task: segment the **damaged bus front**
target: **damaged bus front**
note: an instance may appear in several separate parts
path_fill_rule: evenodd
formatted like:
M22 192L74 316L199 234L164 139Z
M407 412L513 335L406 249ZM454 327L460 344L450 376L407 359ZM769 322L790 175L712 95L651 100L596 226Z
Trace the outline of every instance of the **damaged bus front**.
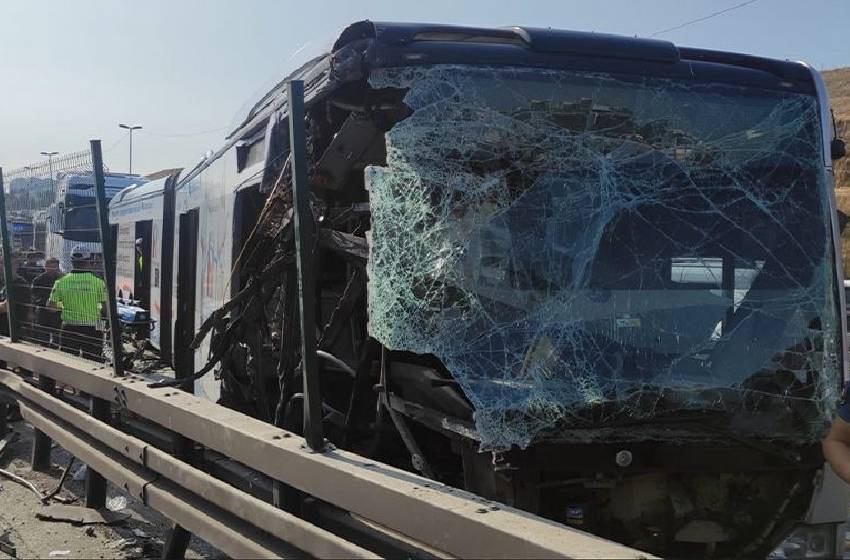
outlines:
M816 445L831 417L843 376L843 324L827 139L821 121L829 112L818 96L818 78L802 66L771 69L721 59L698 65L702 53L691 54L689 75L653 71L653 64L634 62L639 74L598 65L581 69L440 64L372 71L371 87L401 89L412 114L387 132L387 165L368 168L372 235L368 301L371 334L389 349L436 356L472 404L476 434L483 449L494 450L513 480L505 495L550 515L649 549L687 554L700 544L754 552L767 544L771 530L804 515L820 461Z
M340 419L335 443L391 461L400 447L414 468L447 482L653 552L681 556L715 552L721 556L766 554L801 521L832 523L801 529L782 553L835 554L837 528L847 515L847 503L840 498L829 515L817 498L827 485L818 443L831 419L845 372L845 321L831 170L832 126L820 76L805 65L675 46L666 42L569 32L515 28L494 30L362 22L347 28L327 57L314 60L295 75L307 82L310 168L322 250L345 259L322 258L316 281L324 298L320 347L355 377L351 383L331 362L322 374L330 422ZM280 86L257 105L233 140L262 146L265 162L258 190L269 196L257 230L241 253L262 256L239 264L244 286L269 283L269 264L292 248L285 180L288 176L284 97ZM269 345L276 368L264 387L281 388L275 414L258 411L279 421L297 417L297 345L291 339L293 275L265 292ZM262 385L262 345L246 332L241 365L220 350L223 401L247 408L245 395ZM365 281L355 256L367 229L368 255ZM232 323L216 332L239 333ZM380 438L397 428L402 438ZM266 228L269 214L280 228Z

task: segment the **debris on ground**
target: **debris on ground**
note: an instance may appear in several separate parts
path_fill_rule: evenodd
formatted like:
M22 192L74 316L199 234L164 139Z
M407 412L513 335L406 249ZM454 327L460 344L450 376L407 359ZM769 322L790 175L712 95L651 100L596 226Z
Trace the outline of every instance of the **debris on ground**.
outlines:
M136 542L135 539L127 538L122 537L109 542L105 546L107 549L116 550L129 548L135 546Z
M49 557L61 557L68 556L72 553L71 552L70 550L54 550L49 553Z
M115 496L107 500L106 504L106 508L111 511L114 512L120 511L126 509L128 504L126 497L119 495L120 496Z
M4 436L0 441L0 456L2 454L8 444L12 443L16 439L18 435L16 432L10 432Z
M119 487L108 484L107 495L108 499L123 498L112 503L125 506L121 513L103 509L99 511L113 515L131 515L125 522L117 525L96 524L85 525L39 519L36 514L49 509L33 497L31 490L17 483L9 483L0 494L0 560L12 558L49 558L50 551L70 550L68 556L54 556L52 560L64 560L72 558L111 559L160 558L173 522L151 509ZM71 455L59 446L52 450L50 467L45 471L32 471L30 464L33 428L23 422L15 422L12 427L20 433L20 438L8 445L0 460L0 466L18 476L27 479L40 489L52 489L56 487L64 469L70 461ZM186 555L186 559L221 558L223 553L193 535ZM70 468L61 494L82 501L85 492L84 475L80 481L73 481L72 474L80 467L78 462ZM107 544L122 540L122 546L110 549ZM148 538L140 538L133 529L141 530Z
M80 506L58 505L52 505L43 508L36 513L36 518L49 521L62 521L69 522L76 525L92 525L96 524L111 525L122 523L130 518L131 514L107 510L99 510ZM133 529L134 533L139 529Z
M47 504L51 499L55 499L58 501L65 501L58 498L58 494L62 489L70 470L75 462L75 457L71 456L66 466L63 470L60 478L55 488L44 496L43 503Z
M12 542L10 535L10 531L6 530L0 537L0 551L14 558L18 557L16 548Z
M6 478L24 486L29 489L37 495L39 499L44 500L45 498L44 494L33 484L25 479L11 472L4 469L0 469L0 475Z
M139 543L136 539L130 538L121 538L106 544L108 549L125 551L134 557L143 556L149 557L155 555L149 554L145 554L145 550L151 548L145 543Z
M85 479L87 470L87 466L84 464L72 475L72 480L76 482L83 482Z

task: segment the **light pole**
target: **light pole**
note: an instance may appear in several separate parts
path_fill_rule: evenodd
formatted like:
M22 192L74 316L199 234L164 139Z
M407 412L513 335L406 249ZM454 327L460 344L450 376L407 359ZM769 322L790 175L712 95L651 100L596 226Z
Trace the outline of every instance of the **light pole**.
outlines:
M31 205L28 213L26 209L21 209L20 213L20 218L22 221L26 218L30 218L29 219L33 228L33 234L31 246L35 246L35 228L33 190L34 176L35 166L25 166L25 169L29 171L28 192L28 199ZM20 243L23 245L23 241Z
M51 189L53 189L54 185L53 171L52 162L52 158L60 152L54 151L42 151L40 154L48 158L49 168L49 173L51 185Z
M130 137L129 136L130 142L129 171L130 174L132 174L132 146L133 130L143 129L141 125L128 125L121 123L118 128L126 129L129 131Z
M34 176L34 172L36 168L33 166L25 166L25 169L29 172L28 183L28 191L31 197L32 190L33 188Z

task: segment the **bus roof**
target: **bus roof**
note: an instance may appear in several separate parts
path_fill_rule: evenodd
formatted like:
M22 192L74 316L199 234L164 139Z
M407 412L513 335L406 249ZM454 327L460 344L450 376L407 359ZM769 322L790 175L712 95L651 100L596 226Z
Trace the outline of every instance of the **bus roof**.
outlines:
M546 55L555 54L634 61L674 64L683 61L717 64L769 73L782 78L810 81L809 71L803 64L737 53L679 47L668 41L602 33L514 26L502 28L490 28L421 23L375 22L366 20L352 24L343 30L333 45L332 52L337 52L352 44L366 40L385 48L402 49L422 47L428 44L440 44L444 52L449 45L454 51L466 51L470 56L466 63L475 63L474 58L486 59L486 50L510 53L505 47L514 47L527 53ZM281 81L256 103L242 124L247 124L284 91L286 82L306 73L310 67L318 65L323 57L313 59ZM420 57L418 61L411 57L405 61L382 58L380 66L409 65L436 62L433 57ZM528 63L531 58L524 57Z
M120 188L124 188L128 186L146 183L145 179L137 175L114 173L106 173L104 176L106 187L111 189ZM59 178L60 186L64 185L68 187L73 187L77 185L84 185L91 186L93 183L93 174L89 173L75 173L63 175Z
M306 82L305 101L307 105L344 84L367 78L369 71L375 68L443 64L460 64L557 68L591 72L608 72L706 82L725 82L743 86L815 94L815 86L809 69L805 64L737 53L682 47L667 41L590 32L522 27L491 28L421 23L373 22L366 20L351 24L339 34L329 51L313 58L279 82L256 102L241 122L229 135L221 148L208 154L180 179L182 183L190 180L239 141L261 133L271 115L286 108L286 83L296 78Z
M131 204L140 200L161 195L164 189L166 183L171 177L166 177L139 184L134 184L123 189L113 197L109 204L109 209Z

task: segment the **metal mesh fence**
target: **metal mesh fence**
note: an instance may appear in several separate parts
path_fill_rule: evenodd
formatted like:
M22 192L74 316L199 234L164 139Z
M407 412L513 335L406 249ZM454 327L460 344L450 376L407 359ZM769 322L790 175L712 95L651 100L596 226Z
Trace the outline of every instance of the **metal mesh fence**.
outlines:
M87 150L56 157L50 156L39 162L4 173L5 215L11 261L11 277L6 277L9 269L4 266L4 286L6 294L6 308L12 333L20 340L64 351L86 359L104 362L112 357L106 306L108 294L105 281L104 254L97 212L95 179L91 152Z

